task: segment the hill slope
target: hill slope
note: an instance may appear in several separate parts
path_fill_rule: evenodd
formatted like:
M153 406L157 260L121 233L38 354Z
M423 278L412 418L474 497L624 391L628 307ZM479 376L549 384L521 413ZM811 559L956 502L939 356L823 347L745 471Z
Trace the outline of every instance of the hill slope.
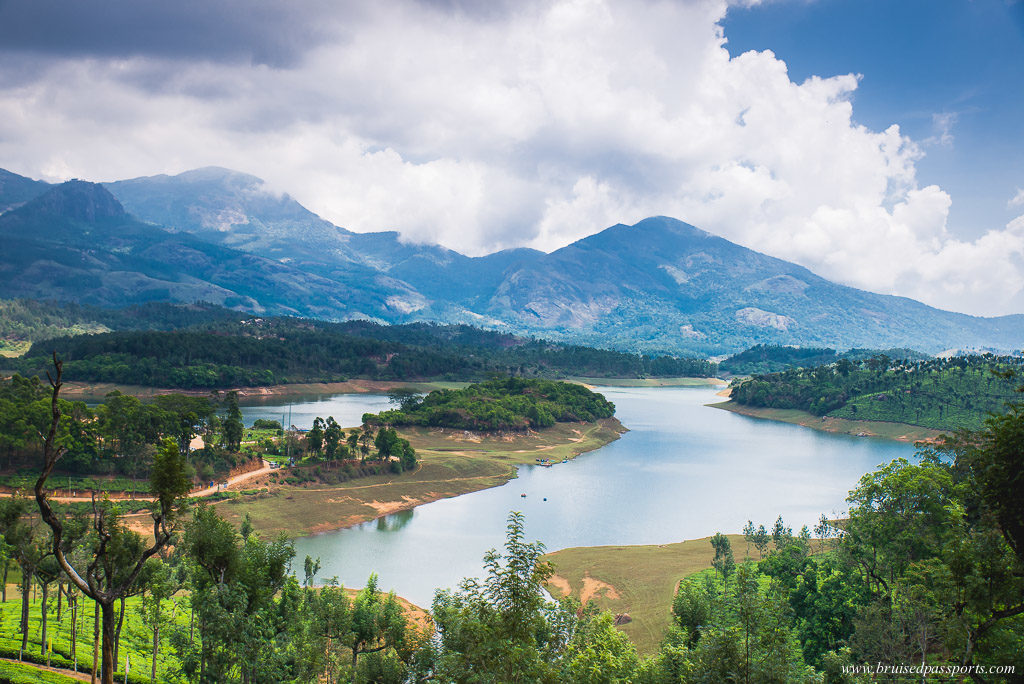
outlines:
M18 208L0 215L0 237L5 245L0 284L7 297L67 300L108 307L164 300L191 302L206 301L255 313L268 312L333 317L387 317L393 315L386 300L404 288L390 285L385 277L351 285L303 271L290 265L245 252L210 244L188 233L172 233L141 222L126 213L118 201L100 185L73 180L52 188Z
M223 169L207 168L172 176L138 178L106 186L149 226L96 196L94 215L75 213L84 208L49 198L49 186L11 174L14 189L0 200L24 205L0 215L0 233L10 246L0 263L0 280L8 295L73 300L109 306L161 299L179 301L207 300L248 311L296 314L333 319L368 317L390 322L421 320L475 324L560 340L632 350L712 354L738 351L756 344L792 344L842 349L908 347L930 352L956 347L1014 350L1024 347L1024 315L980 318L938 310L906 298L880 295L832 283L797 265L764 255L670 218L654 217L631 226L617 225L548 254L521 248L473 258L440 246L403 243L396 232L357 234L325 221L288 196L270 192L258 178Z

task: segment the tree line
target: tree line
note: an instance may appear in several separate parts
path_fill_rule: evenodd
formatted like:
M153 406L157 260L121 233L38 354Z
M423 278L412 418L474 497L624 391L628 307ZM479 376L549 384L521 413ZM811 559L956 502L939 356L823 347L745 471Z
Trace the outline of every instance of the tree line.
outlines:
M1002 411L1006 402L1014 399L1019 382L1014 376L1024 365L1024 358L986 354L922 360L896 360L884 355L876 355L863 360L840 359L834 363L808 368L795 368L776 373L757 375L733 383L731 399L740 404L759 407L800 409L817 415L866 420L877 420L906 423L942 430L981 429L987 417Z
M65 360L66 379L189 389L207 389L305 382L343 381L353 377L383 380L443 379L478 380L495 373L531 377L585 376L590 377L713 376L717 367L706 360L641 355L533 340L462 326L418 324L383 326L362 321L333 323L281 318L218 321L178 330L133 330L81 335L66 335L34 343L23 358L9 360L4 363L25 375L42 375L54 350Z

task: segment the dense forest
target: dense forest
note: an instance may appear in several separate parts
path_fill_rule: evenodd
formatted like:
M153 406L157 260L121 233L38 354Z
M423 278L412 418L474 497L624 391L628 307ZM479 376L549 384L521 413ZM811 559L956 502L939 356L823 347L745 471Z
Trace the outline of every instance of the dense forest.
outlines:
M919 453L914 463L900 458L864 476L848 498L849 516L794 533L779 517L772 527L746 525L747 548L739 560L724 534L712 537L713 569L681 580L671 605L672 624L657 653L644 659L615 625L613 616L570 599L552 600L542 587L555 570L542 558L543 545L525 541L523 515L510 513L505 548L487 553L483 578L466 578L455 591L437 591L428 615L415 618L393 593L384 593L373 575L359 592L345 591L335 580L318 578L319 560L307 556L299 568L290 540L263 540L247 520L236 530L207 505L191 506L185 497L187 458L170 439L157 446L150 471L155 538L148 541L125 525L119 506L104 500L87 510L55 516L46 499L5 498L0 503L4 558L20 580L21 619L4 620L3 655L102 672L102 681L166 682L467 682L820 682L919 681L931 674L980 682L1004 681L1006 668L1019 667L1024 645L1024 481L1024 408L1015 406L983 428ZM58 429L45 440L41 489L65 439ZM905 667L902 674L866 674L864 664ZM131 674L122 668L131 655Z
M115 330L168 330L214 322L237 320L239 313L215 305L199 302L190 305L155 302L118 309L107 309L70 302L44 302L28 299L0 300L0 351L19 348L34 342L58 337Z
M757 345L742 352L733 355L721 361L719 365L720 371L734 375L747 375L771 373L799 367L814 367L834 363L842 359L861 361L876 356L884 355L891 358L915 361L925 361L932 357L909 349L888 349L884 350L852 349L842 353L830 348L800 347L776 345Z
M365 414L362 422L371 425L406 426L412 425L486 431L538 429L551 426L558 422L589 422L614 416L614 405L601 395L577 384L544 380L517 378L497 378L458 390L435 390L423 397L412 395L405 397L398 408L375 414Z
M305 382L325 382L359 378L382 380L442 379L453 380L479 380L495 373L534 377L583 377L713 376L717 366L705 360L647 356L525 339L465 326L418 324L383 326L364 321L332 323L286 318L266 319L254 318L228 321L217 320L174 331L140 330L58 337L33 344L23 358L6 360L5 365L27 376L43 373L54 350L66 361L66 379L188 389L207 389Z
M874 356L862 361L842 359L833 364L755 376L734 385L731 398L739 404L762 407L799 409L818 415L854 419L899 422L942 430L980 429L991 414L1002 412L1007 402L1015 399L1020 380L1013 375L1024 367L1024 359L1017 357L998 357L988 354L982 356L955 357L922 361L894 360L884 355Z

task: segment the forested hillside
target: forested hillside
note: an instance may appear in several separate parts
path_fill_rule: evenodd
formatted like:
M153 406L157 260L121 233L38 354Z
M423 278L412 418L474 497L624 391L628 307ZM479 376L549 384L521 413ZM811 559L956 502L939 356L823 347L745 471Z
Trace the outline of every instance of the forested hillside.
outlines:
M162 302L154 302L117 309L108 309L71 302L46 302L29 299L0 299L0 351L7 349L24 351L33 342L64 336L120 330L169 330L218 321L237 321L243 314L208 303L178 304Z
M719 364L720 371L736 375L746 375L770 373L798 367L812 367L833 363L841 359L862 360L881 355L904 360L921 361L932 358L928 355L905 348L880 350L852 349L841 353L832 348L800 347L777 345L757 345L723 360Z
M818 415L853 419L898 422L942 430L980 429L991 414L1002 412L1008 402L1017 399L1021 379L1012 375L1024 369L1024 360L1019 357L973 356L923 361L895 361L882 354L863 361L840 360L833 364L755 376L734 386L731 399L739 404L760 407L798 409Z
M221 388L303 382L341 381L355 377L382 380L410 380L419 379L480 380L492 373L548 377L583 376L589 377L712 376L717 368L707 360L640 356L619 352L530 340L463 326L410 325L384 326L367 322L327 323L296 319L236 319L230 322L217 321L178 331L128 331L57 338L34 344L23 359L7 361L6 365L28 376L44 372L54 351L65 361L66 379L177 388Z

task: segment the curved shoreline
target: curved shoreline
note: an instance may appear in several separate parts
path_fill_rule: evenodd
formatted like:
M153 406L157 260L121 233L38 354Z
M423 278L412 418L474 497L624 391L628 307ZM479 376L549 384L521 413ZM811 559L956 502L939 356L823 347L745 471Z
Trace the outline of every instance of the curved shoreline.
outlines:
M615 417L594 423L578 424L560 423L543 431L524 434L486 434L452 430L408 429L401 432L415 447L422 460L417 470L402 476L384 475L367 477L335 485L316 484L311 486L279 485L273 492L257 497L219 501L218 508L224 517L237 525L248 512L258 530L266 534L284 533L293 538L343 529L432 502L503 485L516 477L518 465L534 465L539 457L558 462L604 447L628 430Z
M795 424L821 431L863 437L874 437L906 442L934 442L948 432L909 424L883 421L854 420L827 416L822 417L796 409L782 409L746 406L730 400L722 402L707 404L708 407L720 409L755 418Z

